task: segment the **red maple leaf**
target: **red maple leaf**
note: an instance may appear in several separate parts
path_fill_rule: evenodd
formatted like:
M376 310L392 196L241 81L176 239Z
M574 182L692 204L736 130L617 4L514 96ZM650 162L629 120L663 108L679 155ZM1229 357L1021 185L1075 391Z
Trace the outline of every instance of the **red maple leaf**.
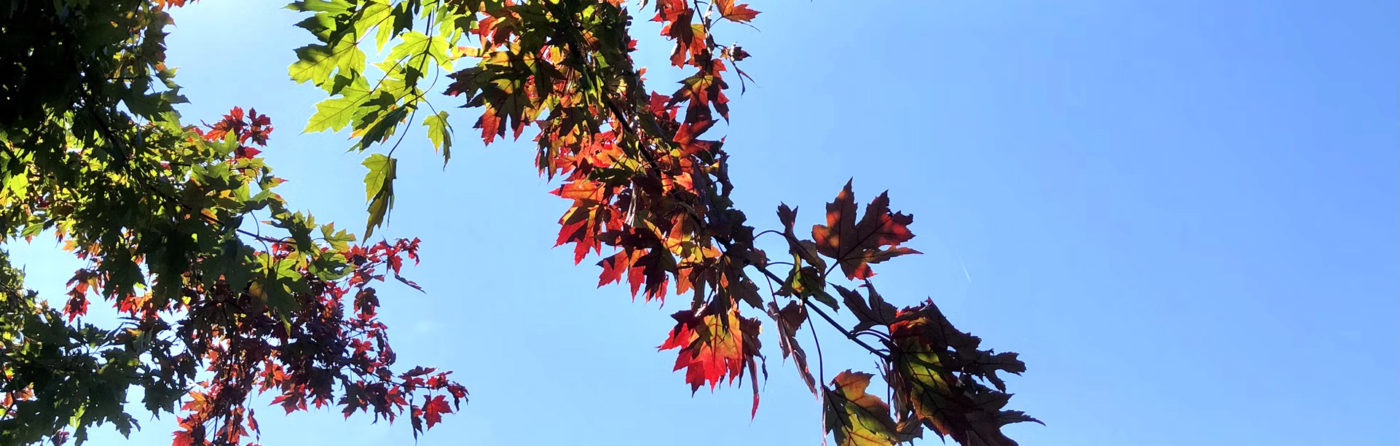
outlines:
M441 414L453 412L451 407L446 400L444 395L438 395L430 399L425 396L426 402L422 408L423 416L428 428L430 428L441 421Z
M428 421L428 429L433 428L433 425L442 423L442 414L451 414L452 410L452 405L447 403L447 396L439 396L431 397L423 396L423 421Z
M704 35L704 28L692 25L694 11L686 7L672 17L665 20L670 22L663 26L660 34L677 41L671 57L672 64L679 67L684 65L690 60L692 55L701 53L706 49Z
M157 9L165 9L173 7L180 7L184 6L187 0L157 0Z
M189 446L193 445L193 439L189 432L181 430L183 431L174 431L174 437L172 442L172 446Z
M686 369L686 380L692 387L693 392L707 383L712 389L727 376L730 383L747 369L753 382L757 377L756 359L759 355L759 321L740 316L733 306L725 314L698 314L692 311L681 311L672 316L678 321L666 341L660 346L659 350L680 348L674 370ZM758 399L756 382L754 386L753 413L757 410Z
M609 283L620 282L628 271L632 262L632 258L627 251L619 251L618 253L602 260L597 263L604 269L600 275L598 286L600 287Z

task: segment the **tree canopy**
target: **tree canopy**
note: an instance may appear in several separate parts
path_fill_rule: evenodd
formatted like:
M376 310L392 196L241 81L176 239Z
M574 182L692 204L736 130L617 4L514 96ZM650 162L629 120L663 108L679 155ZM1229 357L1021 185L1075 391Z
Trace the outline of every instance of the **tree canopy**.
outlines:
M420 288L401 274L404 261L418 262L416 239L364 243L393 209L402 135L425 128L434 150L450 163L455 119L426 98L437 80L470 113L484 143L525 136L536 144L536 168L572 206L561 216L557 245L572 245L575 263L596 257L600 286L625 282L634 298L684 301L660 349L676 351L676 367L692 390L748 379L753 395L752 414L759 410L759 375L768 376L758 333L766 318L779 336L778 350L822 404L826 429L843 446L908 442L928 432L968 445L1011 445L1001 426L1036 419L1006 407L1010 396L998 372L1023 373L1017 354L984 349L979 338L954 327L931 300L900 309L876 292L873 266L910 253L912 215L892 210L886 193L860 207L848 181L809 230L799 229L797 207L776 206L782 228L755 229L733 203L725 141L706 134L729 115L731 81L745 89L744 48L715 43L724 26L752 24L759 12L731 0L642 2L633 6L620 1L307 0L292 3L317 43L297 49L288 75L326 93L304 131L351 130L353 150L364 153L367 221L362 238L297 210L274 191L282 181L260 155L273 128L268 116L236 107L215 124L191 125L173 107L184 100L163 55L168 10L184 0L18 2L1 13L0 92L8 106L0 110L0 227L7 241L53 235L87 265L73 274L59 306L24 288L19 270L0 264L0 443L83 442L90 427L111 423L123 434L137 427L126 393L139 385L145 410L177 414L176 445L246 444L260 437L252 395L272 391L274 405L287 412L328 405L375 420L407 417L415 437L467 402L467 390L444 370L399 365L377 314L379 285L392 279L404 289ZM828 324L875 357L888 397L867 393L875 374L848 370L819 383L825 364L808 356L797 335L808 324ZM673 48L669 62L689 74L674 92L651 91L633 60L632 12L648 10ZM114 307L124 318L113 326L99 327L83 318L92 299ZM831 316L844 308L859 322L847 327ZM385 59L369 64L366 49L380 49Z

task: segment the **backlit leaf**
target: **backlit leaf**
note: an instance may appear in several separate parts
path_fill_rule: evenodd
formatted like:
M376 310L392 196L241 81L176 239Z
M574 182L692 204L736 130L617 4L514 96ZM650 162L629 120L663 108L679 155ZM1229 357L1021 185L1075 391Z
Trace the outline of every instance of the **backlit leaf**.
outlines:
M759 325L758 321L739 316L737 311L729 311L722 314L697 314L692 311L681 311L672 316L678 321L666 341L660 346L660 350L680 348L674 370L686 369L686 380L694 391L707 383L712 389L726 377L730 383L741 377L746 368L753 377L757 369L756 358L760 358L759 352L760 344L758 339ZM753 411L757 410L757 383L750 383L755 388Z
M1002 371L1018 374L1026 370L1024 364L1017 359L1015 353L997 353L979 348L981 339L956 329L930 300L921 305L900 310L895 322L889 326L892 341L890 381L901 405L895 409L910 419L917 419L940 436L951 436L955 441L966 445L1013 446L1018 444L1000 432L1003 425L1018 422L1041 422L1018 411L1003 410L1010 397L996 373ZM994 382L996 389L985 386L979 380Z
M838 446L891 446L896 443L910 439L902 437L890 414L890 407L878 397L866 392L872 378L871 374L847 371L840 372L831 382L831 388L824 388L823 396L825 409L826 430L834 434Z
M372 233L374 228L381 225L393 202L393 182L396 176L396 159L380 154L373 154L362 163L368 170L365 179L367 201L370 203L368 208L369 216L364 238L368 239Z
M849 180L835 200L827 205L827 225L814 225L813 234L819 253L835 260L849 279L865 279L874 275L868 264L881 262L896 256L918 253L918 251L898 245L913 238L913 233L906 228L913 220L913 216L889 211L887 193L882 193L866 207L864 217L856 221L856 207Z
M754 19L760 12L748 8L748 4L740 4L736 5L733 0L715 0L715 5L723 18L737 22L748 22Z
M316 132L324 130L340 131L352 122L365 114L362 105L370 96L369 85L361 78L357 78L340 91L340 96L327 99L315 105L317 110L309 120L303 132Z
M365 56L352 39L343 39L332 48L325 45L309 45L296 49L298 60L289 67L289 73L292 79L299 83L311 81L314 85L320 86L333 93L334 84L330 82L333 75L350 79L356 79L364 69Z
M428 127L428 136L435 150L441 149L444 165L450 160L451 154L450 150L452 142L451 135L451 128L447 121L448 114L445 110L436 114L428 116L424 119L423 124Z

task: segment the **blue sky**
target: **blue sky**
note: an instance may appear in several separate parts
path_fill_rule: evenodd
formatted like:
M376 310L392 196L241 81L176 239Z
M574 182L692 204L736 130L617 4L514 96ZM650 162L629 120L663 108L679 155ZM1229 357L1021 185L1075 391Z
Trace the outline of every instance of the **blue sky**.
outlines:
M816 223L822 206L852 177L858 201L890 189L893 207L915 214L913 247L925 253L884 264L875 280L885 297L905 306L931 296L957 325L983 337L987 346L1020 352L1030 371L1009 381L1015 406L1047 422L1007 428L1023 444L1235 445L1400 444L1400 324L1397 177L1397 5L1394 1L946 2L756 2L758 30L734 26L717 32L755 55L742 67L758 81L732 103L734 121L725 129L738 202L758 228L775 228L778 202L801 206L800 223ZM381 295L401 362L450 368L472 390L471 404L420 439L417 444L820 444L819 405L780 356L771 328L764 333L770 375L756 419L749 420L749 389L702 390L692 397L669 352L656 353L678 307L633 302L621 285L596 289L596 266L573 266L569 248L551 248L565 204L534 171L530 141L483 146L471 135L472 112L452 108L457 146L445 169L417 128L402 147L398 202L384 235L423 238L423 263L410 274L429 294L389 286ZM322 92L288 80L286 67L310 36L290 26L301 18L274 2L206 1L178 11L168 54L192 103L184 115L212 122L234 104L269 114L277 128L265 156L289 182L280 189L293 205L355 229L364 222L361 154L345 153L345 135L298 134ZM409 443L409 429L323 411L282 416L272 407L260 411L265 445ZM11 248L35 287L53 297L75 265L40 242ZM665 67L666 50L648 23L637 32L652 88L670 91L677 73ZM872 370L872 359L825 332L827 378L846 368ZM170 416L133 436L132 444L164 443L175 426ZM120 436L104 431L94 444L114 444Z

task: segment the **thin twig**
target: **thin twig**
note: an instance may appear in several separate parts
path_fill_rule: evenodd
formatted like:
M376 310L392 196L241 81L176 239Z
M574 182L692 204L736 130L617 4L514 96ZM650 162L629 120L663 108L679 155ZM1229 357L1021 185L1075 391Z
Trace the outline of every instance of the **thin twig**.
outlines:
M824 375L824 361L821 347L819 339L815 331L814 324L807 324L811 333L818 355L818 374L820 379L820 383L826 383ZM803 307L806 307L805 301Z
M818 306L810 305L805 306L820 316L845 336L864 348L871 353L887 359L889 354L868 344L835 320ZM755 265L758 270L768 277L781 283L786 282L775 274L763 267ZM814 291L830 298L830 296L823 289Z

